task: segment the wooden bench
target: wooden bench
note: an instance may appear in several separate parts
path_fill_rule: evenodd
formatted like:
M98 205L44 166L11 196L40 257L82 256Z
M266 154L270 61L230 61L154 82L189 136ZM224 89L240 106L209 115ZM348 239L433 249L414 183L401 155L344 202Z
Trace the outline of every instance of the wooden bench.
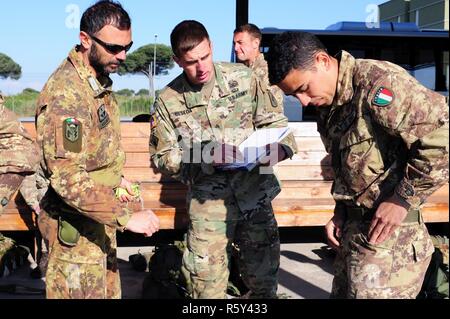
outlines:
M330 194L331 181L333 176L329 157L326 153L320 138L316 130L316 124L311 122L290 123L298 143L299 152L293 159L282 162L275 169L282 183L282 191L273 202L274 209L279 227L304 226L322 226L332 217L334 202ZM161 229L181 229L187 226L187 218L185 204L186 187L170 178L163 176L149 167L150 163L148 154L149 124L145 123L134 123L122 122L122 130L123 146L127 154L127 160L124 171L125 176L129 179L141 182L145 206L154 210L161 219ZM18 195L7 208L5 213L0 218L0 231L23 231L32 229L34 224L31 214ZM429 198L423 209L424 218L426 222L449 222L448 193L448 183ZM31 134L35 134L34 123L25 123L25 127Z

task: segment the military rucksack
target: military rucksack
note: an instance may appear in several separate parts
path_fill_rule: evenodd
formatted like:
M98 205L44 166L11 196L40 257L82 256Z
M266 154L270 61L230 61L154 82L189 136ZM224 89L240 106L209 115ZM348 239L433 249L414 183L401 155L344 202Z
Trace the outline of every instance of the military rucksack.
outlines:
M188 299L190 295L188 282L181 269L184 246L184 242L177 242L174 244L165 244L156 246L153 254L150 258L148 266L148 271L149 273L144 280L142 297L145 299Z
M427 270L421 290L417 298L420 299L449 299L449 238L444 236L431 236L435 249L431 259L430 264Z

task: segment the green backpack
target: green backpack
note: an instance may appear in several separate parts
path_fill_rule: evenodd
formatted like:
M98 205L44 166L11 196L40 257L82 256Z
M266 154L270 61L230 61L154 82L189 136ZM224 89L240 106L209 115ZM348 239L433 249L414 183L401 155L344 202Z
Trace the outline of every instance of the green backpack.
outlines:
M420 299L449 299L449 238L444 236L431 236L435 249L431 259L430 264L427 270L421 290L417 298Z

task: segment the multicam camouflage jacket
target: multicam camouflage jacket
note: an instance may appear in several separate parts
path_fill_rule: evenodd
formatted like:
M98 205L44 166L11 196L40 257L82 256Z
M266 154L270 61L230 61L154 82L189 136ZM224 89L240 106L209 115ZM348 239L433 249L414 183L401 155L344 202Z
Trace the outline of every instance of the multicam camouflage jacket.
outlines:
M283 105L284 99L284 94L280 88L278 86L274 85L271 86L269 81L268 74L268 65L262 53L260 53L253 64L251 65L250 66L254 73L257 75L261 82L263 82L269 89L279 105Z
M33 174L36 170L39 160L37 145L29 134L25 130L15 114L4 106L4 99L0 94L0 213L9 202L13 194L17 191L26 175Z
M204 161L201 155L197 157L191 153L198 149L203 155L206 147L212 143L238 145L256 130L263 128L286 127L288 123L283 113L283 107L273 98L265 85L259 81L251 69L239 64L215 63L215 80L198 91L194 91L183 74L170 83L161 93L155 104L155 112L151 126L150 151L152 161L159 170L191 186L195 186L208 176L216 180L219 185L210 185L206 188L224 187L219 180L226 180L231 187L241 210L250 210L273 199L280 192L280 185L274 173L262 174L257 168L249 172L239 171L218 171ZM290 158L297 151L294 137L290 133L281 143Z
M417 208L424 203L428 196L448 181L449 115L449 107L444 96L426 88L402 68L389 62L363 59L356 59L344 50L338 57L339 69L337 92L333 104L329 107L319 108L318 129L328 152L332 154L332 160L335 176L332 193L337 202L348 202L370 208L375 207L395 192L411 205L411 208Z
M112 82L107 76L98 80L86 66L75 47L47 82L38 100L37 117L37 139L43 153L43 161L41 165L50 183L49 191L42 201L42 207L47 210L64 211L86 217L99 223L122 229L130 217L130 211L115 198L113 189L120 185L125 156L120 144L120 119L118 105L111 91Z
M38 207L40 207L40 202L45 195L48 189L49 181L46 179L45 175L40 166L39 166L35 174L27 176L23 181L20 188L20 192L23 198L29 207L34 210Z

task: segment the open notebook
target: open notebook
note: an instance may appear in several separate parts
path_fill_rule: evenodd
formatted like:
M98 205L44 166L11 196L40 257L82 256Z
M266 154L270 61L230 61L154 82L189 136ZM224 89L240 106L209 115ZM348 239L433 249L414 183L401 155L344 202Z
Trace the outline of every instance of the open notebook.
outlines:
M244 161L220 165L217 169L222 170L245 170L250 171L259 164L259 162L264 156L268 155L266 145L276 143L284 139L290 132L289 127L284 127L280 128L276 128L260 129L255 131L237 147L244 157Z

